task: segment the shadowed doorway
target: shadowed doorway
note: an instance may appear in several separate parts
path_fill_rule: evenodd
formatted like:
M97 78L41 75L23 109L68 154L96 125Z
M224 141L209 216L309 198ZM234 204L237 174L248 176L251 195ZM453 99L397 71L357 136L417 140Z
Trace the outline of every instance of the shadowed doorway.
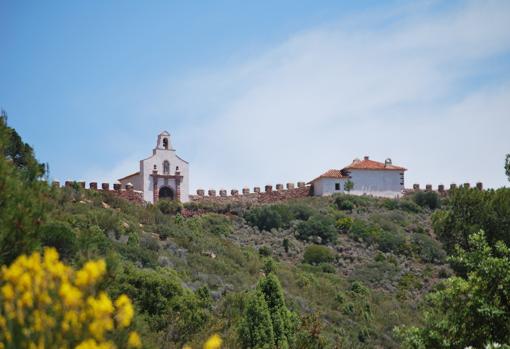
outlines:
M174 192L170 187L164 186L159 189L159 199L164 199L173 200L174 198Z

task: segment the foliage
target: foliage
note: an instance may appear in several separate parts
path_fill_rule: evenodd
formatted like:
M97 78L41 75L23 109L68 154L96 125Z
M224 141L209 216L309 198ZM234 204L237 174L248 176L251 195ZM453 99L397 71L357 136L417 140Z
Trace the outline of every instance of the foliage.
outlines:
M307 240L312 237L317 236L321 238L322 243L332 242L336 240L337 234L335 227L335 222L331 217L323 215L315 215L310 218L306 221L300 222L297 226L297 235L299 239L303 240Z
M181 203L179 201L173 200L163 199L165 200L159 200L156 205L159 210L164 214L175 215L181 212L183 207Z
M300 325L297 334L295 349L322 349L326 348L326 340L322 334L322 326L319 314L314 313L301 317Z
M74 231L68 224L61 222L50 222L41 227L40 232L41 244L44 246L55 247L60 255L64 259L71 259L78 250L78 240Z
M439 196L436 192L430 191L426 191L424 192L418 192L413 195L413 198L416 204L422 207L427 207L432 210L439 208L440 208L441 204L441 202Z
M258 290L250 296L243 318L241 321L238 332L239 340L241 348L250 349L273 349L275 338L268 305L261 291Z
M1 293L0 322L0 342L4 348L55 347L92 348L141 347L141 341L137 332L127 332L134 315L134 310L130 299L125 295L121 295L113 302L106 293L98 290L97 285L105 273L106 267L104 260L90 261L77 271L59 261L58 253L54 248L47 248L43 256L36 252L29 256L22 255L15 260L11 266L3 269L0 286Z
M439 238L444 244L445 248L448 253L454 252L455 246L458 245L465 249L469 248L468 240L470 235L480 230L484 230L487 239L490 245L494 245L499 240L504 241L508 246L510 243L510 188L502 188L495 190L480 191L474 188L460 188L453 191L450 195L448 203L444 210L438 211L433 215L433 224L435 232Z
M233 231L232 223L226 216L214 213L208 213L200 217L202 226L205 231L218 235L222 236L226 236L230 235Z
M467 278L455 276L446 280L442 289L432 293L429 297L430 306L425 313L425 324L422 328L410 327L397 329L407 348L462 348L470 346L481 349L487 342L510 343L510 250L503 242L497 242L492 249L487 242L483 231L472 235L469 239L469 250L458 249L456 254L452 259L458 264L462 265L467 272Z
M423 262L434 263L443 263L446 258L446 254L440 243L432 238L425 234L419 233L412 233L411 237L413 252L421 258Z
M353 223L353 219L350 217L341 217L343 218L338 218L335 225L336 225L337 229L342 233L347 233L349 232L351 228Z
M249 224L257 227L261 230L269 231L272 229L278 229L283 227L287 225L290 220L285 212L282 216L283 211L282 209L278 209L275 204L271 206L266 206L256 207L251 209L246 213L244 217Z
M350 179L348 180L344 183L344 190L349 193L354 187L354 184Z
M259 255L263 257L268 257L272 255L272 251L270 247L266 246L261 246L259 249Z
M274 344L276 348L282 348L282 349L291 347L295 339L295 333L297 322L296 315L287 309L284 298L282 286L274 273L269 273L268 275L262 278L259 281L257 288L264 296L265 302L267 303L271 318L274 336Z
M323 263L329 263L333 261L334 257L332 252L330 248L324 246L316 245L310 245L305 249L303 261L308 264L317 265Z
M352 211L354 207L354 205L352 201L345 195L339 195L335 197L335 201L334 202L336 206L339 210Z
M38 245L38 229L45 218L46 206L45 197L48 191L46 183L37 179L42 173L30 147L22 142L16 132L7 126L4 117L0 117L0 263L11 263L18 255L32 252Z

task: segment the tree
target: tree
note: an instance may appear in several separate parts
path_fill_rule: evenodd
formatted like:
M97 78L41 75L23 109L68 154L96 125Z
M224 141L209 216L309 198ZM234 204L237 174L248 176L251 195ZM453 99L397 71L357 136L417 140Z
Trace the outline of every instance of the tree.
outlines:
M274 347L274 333L268 306L265 300L263 293L259 290L258 290L250 296L248 302L245 312L238 331L239 339L242 348L249 349L269 349Z
M492 247L488 244L484 232L481 231L470 236L468 243L471 250L458 249L456 255L451 258L452 262L461 265L467 272L465 278L457 276L447 279L441 289L429 295L428 300L432 307L424 313L425 323L423 328L413 327L401 327L395 331L403 338L405 347L414 349L433 348L464 348L470 346L477 348L482 348L488 343L495 343L506 344L510 343L510 249L502 242L498 242Z
M348 180L344 183L344 189L347 193L351 193L349 192L354 188L354 184L350 179Z
M295 314L289 311L286 306L282 287L278 279L274 273L268 273L270 274L260 280L257 287L262 293L269 309L274 335L274 343L276 348L280 348L282 349L289 348L294 341L296 325L296 318Z
M505 164L505 174L507 175L509 182L510 180L510 154L508 154L506 155Z
M7 126L5 117L0 117L0 264L12 262L18 255L31 252L38 244L38 229L44 218L48 188L46 183L38 180L41 171L30 147L22 142L18 134L12 129Z
M470 235L480 230L484 230L489 245L493 246L499 239L510 245L510 188L502 188L495 190L487 190L481 191L475 188L460 188L453 191L450 195L447 206L442 210L436 211L433 217L433 225L435 233L444 244L446 251L450 254L454 252L457 244L465 249L469 248L468 240Z

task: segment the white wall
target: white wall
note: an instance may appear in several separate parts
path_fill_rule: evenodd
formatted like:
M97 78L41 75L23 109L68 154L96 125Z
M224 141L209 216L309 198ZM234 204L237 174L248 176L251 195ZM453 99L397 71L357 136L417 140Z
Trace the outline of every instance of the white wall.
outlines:
M121 180L120 181L122 188L125 188L126 184L130 183L133 185L133 189L138 191L142 191L143 189L142 181L142 177L139 172L138 174L133 175L125 178Z
M177 156L175 150L169 149L154 149L154 155L144 160L141 160L140 171L143 175L143 189L145 201L153 202L153 184L151 175L155 164L157 166L158 174L163 174L163 163L166 159L170 164L170 175L175 175L176 167L179 167L180 174L184 177L180 184L181 194L181 201L185 202L189 201L189 164ZM175 191L175 180L169 178L167 185ZM158 188L165 185L164 180L160 178L158 184Z
M377 170L350 170L351 181L355 184L351 193L357 195L364 195L362 194L389 197L394 197L401 194L401 192L404 188L404 185L401 185L401 171Z
M344 185L347 179L324 178L321 178L313 182L314 192L314 196L322 196L331 195L335 193L344 193ZM335 190L335 186L336 182L340 184L340 190Z

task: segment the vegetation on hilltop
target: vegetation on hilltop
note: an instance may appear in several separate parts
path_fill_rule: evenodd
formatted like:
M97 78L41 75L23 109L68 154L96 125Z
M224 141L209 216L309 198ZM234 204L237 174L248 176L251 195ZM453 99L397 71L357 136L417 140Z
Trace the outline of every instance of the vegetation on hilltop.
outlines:
M40 179L43 173L30 148L22 145L7 126L4 117L0 119L0 262L7 265L18 256L48 247L56 249L65 263L78 270L90 260L104 259L107 266L99 286L115 299L125 294L132 300L137 314L129 328L141 334L144 348L182 348L185 344L197 348L214 333L219 333L226 348L399 348L458 348L470 345L479 348L490 342L508 344L510 330L506 326L510 312L507 292L510 270L508 260L510 188L481 192L476 189L460 188L444 199L433 193L421 193L398 200L344 195L319 198L313 197L271 205L185 203L187 215L181 216L183 205L165 201L144 207L130 203L108 192L84 190L78 186L67 188L51 188ZM474 302L463 306L467 297ZM0 301L5 303L5 295L0 293Z

